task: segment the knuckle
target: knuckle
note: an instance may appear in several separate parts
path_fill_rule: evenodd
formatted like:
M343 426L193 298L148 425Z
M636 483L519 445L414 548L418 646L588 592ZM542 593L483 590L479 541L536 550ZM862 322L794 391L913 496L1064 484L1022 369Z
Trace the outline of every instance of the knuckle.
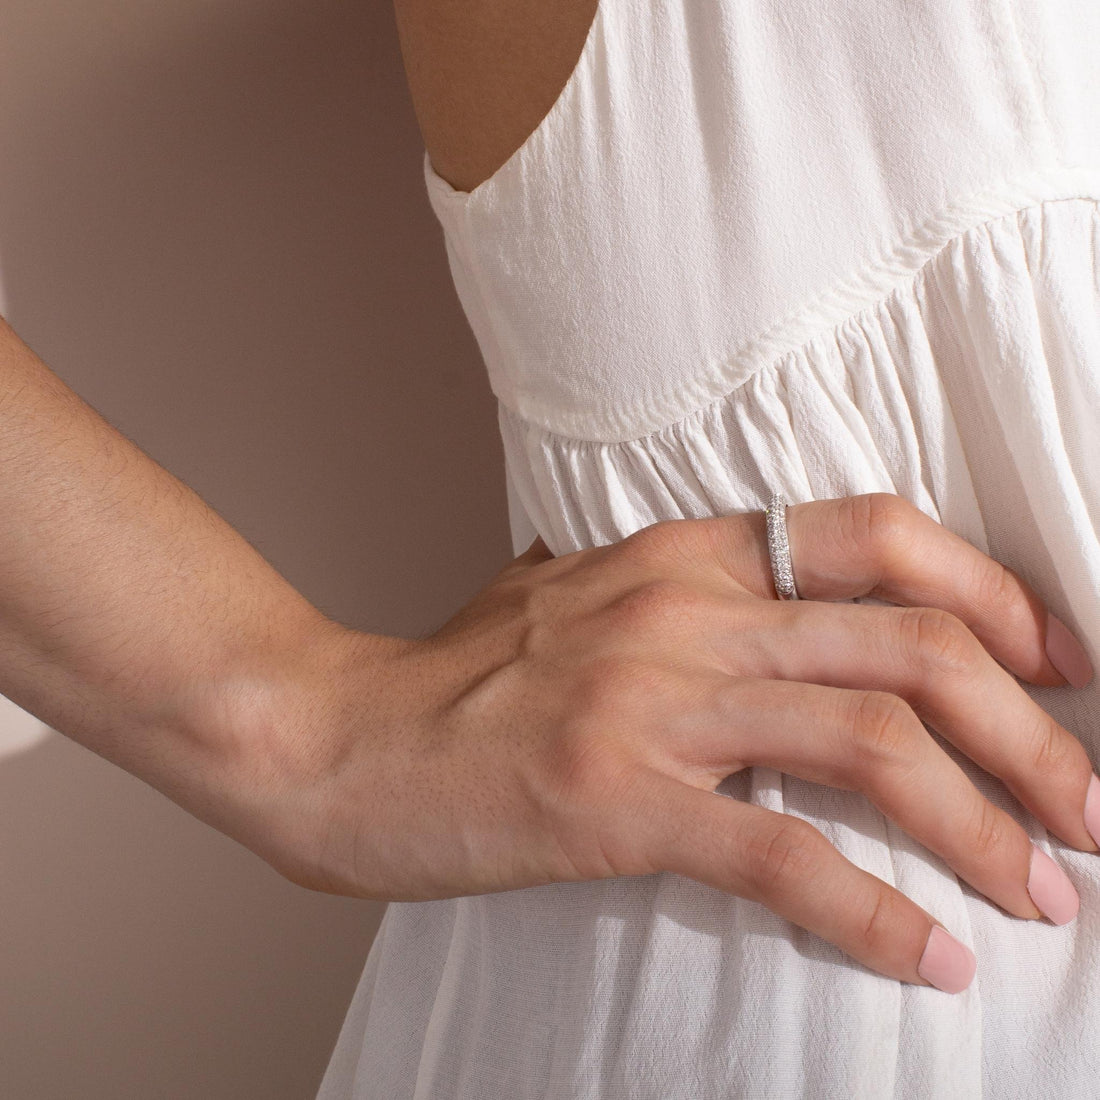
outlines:
M1011 570L991 559L981 561L969 586L971 597L975 605L990 613L1003 614L1005 610L1019 607L1026 611L1026 606L1022 606L1020 598L1022 594L1019 579Z
M597 800L611 786L617 786L616 778L622 766L615 743L609 735L607 725L593 714L571 716L562 722L559 736L555 741L549 769L553 776L553 789L556 801L563 801L572 806Z
M607 743L588 742L588 753L568 755L549 786L540 792L544 824L570 866L572 877L578 879L604 878L613 875L649 873L652 869L637 836L623 826L623 819L641 797L638 768L611 750Z
M743 850L743 872L748 881L764 896L772 896L806 886L820 861L822 837L813 827L799 819L792 817L767 829L751 839Z
M877 887L871 908L861 928L863 942L868 949L877 955L887 955L896 942L898 930L901 923L898 918L898 897L890 887L884 883Z
M622 539L619 545L621 550L644 558L653 553L663 553L669 545L679 537L679 523L674 520L662 520L638 529Z
M633 700L643 693L649 676L637 663L619 654L604 654L590 658L580 670L571 689L568 704L572 723L584 728L592 724L601 725L620 717L628 711Z
M611 617L617 627L629 630L663 630L683 624L697 608L699 597L688 585L668 577L657 577L637 585L615 598L608 610Z
M667 673L660 665L642 662L614 654L590 658L572 679L551 751L550 770L557 774L559 789L575 792L592 792L597 798L609 789L629 757L636 754L638 728L667 695Z
M981 799L967 835L970 836L969 851L978 861L984 861L995 855L1006 838L1006 820L1002 813L985 798Z
M672 519L659 521L637 530L618 543L619 552L630 556L637 564L652 567L666 567L671 563L690 562L697 557L696 546L699 528L697 521L682 519Z
M850 538L873 560L883 561L904 553L912 536L914 506L900 495L882 492L872 492L846 498L842 519Z
M1041 777L1062 777L1077 761L1076 745L1080 745L1051 718L1043 712L1038 719L1030 743L1031 748L1030 761L1032 774Z
M901 610L902 634L906 641L906 650L917 663L939 675L965 675L973 673L978 659L976 640L966 625L958 617L943 609L928 607L907 607Z
M899 697L886 691L858 691L854 702L851 723L856 738L859 767L872 775L883 767L911 766L915 756L915 744L914 715L906 703Z

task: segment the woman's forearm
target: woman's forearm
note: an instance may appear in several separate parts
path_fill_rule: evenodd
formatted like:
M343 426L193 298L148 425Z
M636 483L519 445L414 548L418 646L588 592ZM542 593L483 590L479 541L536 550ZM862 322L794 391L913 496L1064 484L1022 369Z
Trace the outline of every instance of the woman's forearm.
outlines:
M264 714L280 708L280 697L310 664L310 651L322 649L342 629L324 617L194 492L153 461L62 383L0 318L0 691L56 729L153 785L203 819L225 829L236 799L253 797L240 789L267 768Z

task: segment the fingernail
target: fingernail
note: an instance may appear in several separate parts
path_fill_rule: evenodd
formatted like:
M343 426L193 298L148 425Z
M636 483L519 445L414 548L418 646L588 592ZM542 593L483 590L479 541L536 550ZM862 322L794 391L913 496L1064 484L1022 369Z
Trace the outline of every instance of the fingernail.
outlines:
M1094 774L1090 780L1084 810L1084 825L1092 838L1100 847L1100 779Z
M936 988L949 993L959 993L970 985L976 970L976 960L973 952L939 925L933 925L925 948L917 967L918 974Z
M1053 924L1062 925L1072 921L1077 915L1080 904L1079 896L1065 872L1048 856L1033 844L1027 889L1034 903Z
M1084 648L1068 628L1056 617L1048 611L1047 629L1045 647L1048 658L1054 666L1072 686L1079 688L1088 684L1093 676L1093 669Z

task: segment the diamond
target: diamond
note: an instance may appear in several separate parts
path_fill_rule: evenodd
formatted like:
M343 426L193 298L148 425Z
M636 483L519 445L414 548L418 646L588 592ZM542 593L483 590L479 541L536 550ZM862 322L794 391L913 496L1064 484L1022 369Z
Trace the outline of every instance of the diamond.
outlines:
M768 546L776 592L780 599L799 599L794 580L787 535L785 512L787 507L781 496L777 494L771 498L765 509Z

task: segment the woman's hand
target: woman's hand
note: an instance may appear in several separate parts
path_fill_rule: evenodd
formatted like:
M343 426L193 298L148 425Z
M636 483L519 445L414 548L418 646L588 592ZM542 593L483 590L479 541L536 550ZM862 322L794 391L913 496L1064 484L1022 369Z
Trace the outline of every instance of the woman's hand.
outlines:
M1035 703L1012 675L1043 686L1067 683L1045 653L1045 640L1079 685L1092 674L1083 651L1019 577L896 495L877 493L792 505L786 515L800 602L778 601L772 583L762 511L712 519L659 522L613 545L552 558L538 540L436 634L422 641L383 640L338 628L320 651L328 687L311 697L316 714L290 708L279 827L269 830L268 859L290 879L313 889L375 899L416 900L493 892L549 883L671 871L761 903L887 976L956 991L970 983L974 957L941 934L929 941L936 917L844 857L808 822L713 793L726 775L760 764L818 783L859 792L1001 908L1024 919L1072 920L1079 901L1068 879L1012 817L985 799L925 728L922 719L1005 785L1050 831L1079 850L1098 851L1085 820L1092 768L1084 747ZM903 606L837 603L865 594ZM1087 809L1096 835L1100 804Z

